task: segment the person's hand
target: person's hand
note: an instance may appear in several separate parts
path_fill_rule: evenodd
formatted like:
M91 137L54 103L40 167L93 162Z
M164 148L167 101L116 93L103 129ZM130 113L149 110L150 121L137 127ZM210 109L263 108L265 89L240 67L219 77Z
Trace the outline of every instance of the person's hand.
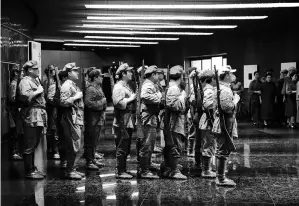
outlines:
M77 92L75 96L74 97L75 100L80 99L83 97L83 93L81 92Z
M162 98L162 94L163 93L159 92L157 94L160 100Z
M261 93L261 91L256 91L256 93L260 95Z
M134 93L129 97L130 101L131 101L135 100L137 95Z
M106 98L102 98L102 100L103 104L107 104Z
M293 93L291 91L287 91L286 93L287 95L291 95Z
M36 91L37 94L39 94L43 92L44 90L42 86L40 85L39 85Z
M233 101L236 106L239 101L240 99L240 96L237 94L234 95L234 100Z

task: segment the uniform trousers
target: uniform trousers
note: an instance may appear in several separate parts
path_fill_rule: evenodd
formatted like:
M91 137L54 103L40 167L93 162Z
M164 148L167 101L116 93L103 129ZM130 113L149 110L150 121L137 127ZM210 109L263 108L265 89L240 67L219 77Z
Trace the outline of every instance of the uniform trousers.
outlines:
M64 119L62 122L64 136L62 138L62 146L65 151L66 151L67 169L69 170L73 169L79 158L78 153L82 148L83 144L84 138L82 134L82 130L83 126L74 124L70 125L72 123L70 122L66 123Z
M87 125L87 127L86 129L88 134L89 135L84 137L85 145L84 144L85 152L84 150L86 157L87 161L91 161L94 159L95 155L95 150L97 146L100 137L101 129L101 125Z
M142 127L144 132L144 137L139 140L141 145L140 150L138 155L140 156L140 165L142 170L144 171L148 171L151 163L151 157L154 149L155 143L157 136L157 131L156 127L150 126L151 125L146 125Z
M178 133L174 132L170 132L170 136L166 135L168 136L165 135L165 141L164 156L165 166L170 168L173 170L179 169L177 168L177 164L178 158L179 160L181 156L183 151L183 142L184 136Z
M131 146L131 142L133 130L133 128L130 128L122 129L119 127L114 127L115 136L116 152L116 165L117 173L119 174L126 171L126 165L127 157L130 153Z
M201 131L202 143L202 155L203 157L207 157L211 158L215 155L216 145L216 140L213 133L209 130L203 130Z

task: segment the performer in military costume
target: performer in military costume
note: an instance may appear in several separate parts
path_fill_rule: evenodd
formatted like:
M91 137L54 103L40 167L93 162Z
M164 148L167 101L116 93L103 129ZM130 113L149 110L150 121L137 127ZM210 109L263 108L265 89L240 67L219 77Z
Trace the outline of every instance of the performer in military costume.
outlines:
M212 171L211 165L212 159L215 155L216 145L216 140L212 132L213 120L213 106L215 95L215 88L214 90L215 82L215 75L213 70L209 70L205 69L207 70L202 70L199 74L200 83L202 84L203 92L203 113L199 121L199 129L201 130L202 160L202 171L201 176L204 178L216 178L216 173Z
M84 147L85 151L86 163L86 168L92 170L97 170L105 164L95 160L95 149L99 141L101 129L104 125L105 119L105 111L107 107L107 102L104 94L101 87L103 79L103 75L100 70L95 69L89 73L89 75L91 82L87 88L85 94L84 100L85 108L85 119L87 124L86 129L89 136L85 136L85 141L86 145Z
M139 152L140 158L140 164L141 172L140 177L147 179L158 179L159 177L154 173L150 171L151 160L151 156L154 148L157 135L158 117L160 110L159 106L160 106L162 95L158 88L156 84L158 80L157 67L155 66L150 66L145 72L145 77L146 79L143 84L141 90L141 119L143 128L144 136L141 140L141 148Z
M39 144L43 129L47 126L47 122L46 103L44 97L43 88L38 78L39 72L38 68L38 64L35 60L31 60L26 62L23 67L26 75L20 82L19 87L20 99L23 103L21 112L23 121L24 131L24 138L23 142L24 146L23 151L24 165L26 174L26 178L33 179L43 179L46 175L42 172L38 171L34 164L35 150Z
M154 150L154 152L159 153L161 153L163 149L162 150L162 145L164 148L164 136L163 132L161 128L161 124L163 124L164 109L165 95L165 82L162 86L161 82L165 81L164 75L164 71L162 69L158 68L157 70L158 78L158 82L155 84L159 87L158 88L162 95L160 106L160 111L158 117L159 123L157 129L157 138Z
M217 174L216 185L221 186L234 186L236 185L234 181L227 178L225 174L227 169L227 164L230 153L235 150L233 138L238 137L237 128L237 124L235 116L235 112L236 106L241 97L237 94L233 94L230 85L232 79L234 75L232 73L237 70L232 70L230 66L225 66L218 71L219 78L219 82L220 94L214 98L214 104L215 118L212 130L216 134L217 146L216 154L217 160ZM221 112L219 112L219 106L217 102L219 96ZM223 118L220 118L220 114L222 114Z
M171 68L169 75L170 78L169 87L166 94L166 108L169 112L169 134L165 136L165 149L164 147L165 160L164 158L166 169L162 176L174 179L187 179L187 177L183 175L179 169L179 161L182 154L182 143L186 135L185 127L186 115L186 94L184 90L182 90L181 86L183 79L183 68L179 65Z
M56 73L55 68L53 65L49 65L44 71L47 76L47 78L44 83L44 88L46 99L47 104L46 105L48 117L47 139L47 155L49 159L59 159L60 157L58 153L58 140L56 124L57 122L57 102L54 101L54 97L57 91L58 87L56 77Z
M11 80L9 87L8 101L9 111L10 129L9 150L9 158L12 160L22 160L21 151L21 142L23 138L22 136L23 132L22 127L19 121L21 120L19 109L21 108L20 102L17 98L17 90L18 82L20 78L20 71L19 67L15 65L10 72L10 76Z
M80 89L74 81L79 79L79 73L78 71L79 67L76 67L76 63L67 63L62 70L68 73L68 79L62 84L60 94L60 104L64 107L61 122L63 129L64 127L65 144L65 148L67 152L67 165L66 178L71 179L78 180L82 179L83 175L77 172L75 166L76 159L78 153L81 148L82 130L84 123L84 108L83 95Z
M132 78L132 67L125 63L125 64L120 65L116 72L120 80L115 84L113 91L113 95L112 95L114 107L114 118L113 125L116 138L116 163L117 161L116 170L116 178L130 179L134 177L126 171L126 165L127 157L130 152L130 144L132 136L133 128L134 128L133 123L132 110L133 110L132 106L137 96L133 92L128 85L128 83Z

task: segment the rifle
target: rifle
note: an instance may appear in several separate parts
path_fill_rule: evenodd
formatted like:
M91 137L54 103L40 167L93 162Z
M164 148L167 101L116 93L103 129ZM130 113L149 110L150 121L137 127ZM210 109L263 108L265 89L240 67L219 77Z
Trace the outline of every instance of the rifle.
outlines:
M213 116L210 111L203 107L203 109L207 116L207 119L211 126L213 125ZM202 104L203 103L204 95L204 93L201 82L199 80L199 83L198 83L201 97ZM195 77L197 80L197 70L196 73L196 77Z
M110 77L111 91L113 94L113 89L115 84L113 74L111 70L111 66L108 70L109 76Z
M164 109L165 107L164 118L164 130L165 134L164 132L165 140L170 137L171 139L171 136L169 134L169 118L170 120L169 113L169 109L167 108L166 101L167 93L169 86L169 64L167 67L167 71L165 85L166 85L165 94Z
M220 92L221 94L220 88L218 76L218 72L216 68L216 66L214 66L215 76L217 91L217 108L218 112L221 129L224 133L224 135L226 138L227 142L228 150L233 151L237 150L236 149L236 148L232 141L232 138L228 131L226 126L226 122L224 114L221 108L220 99Z
M138 86L136 76L135 77L136 86L137 86L136 90L138 90L137 103L137 110L136 114L137 118L137 137L141 137L144 136L141 124L141 90L144 79L144 73L145 69L144 64L144 59L142 62L142 66L141 75L139 83L139 88ZM135 76L135 73L134 74Z

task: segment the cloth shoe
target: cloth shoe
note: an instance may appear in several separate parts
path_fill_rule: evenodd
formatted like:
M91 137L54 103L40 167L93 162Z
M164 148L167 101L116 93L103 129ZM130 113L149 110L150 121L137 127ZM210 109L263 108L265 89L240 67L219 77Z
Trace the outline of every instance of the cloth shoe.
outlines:
M223 158L217 158L217 174L216 185L219 186L228 187L232 187L236 186L236 184L233 180L226 178L225 172L226 172L227 163L227 159Z

